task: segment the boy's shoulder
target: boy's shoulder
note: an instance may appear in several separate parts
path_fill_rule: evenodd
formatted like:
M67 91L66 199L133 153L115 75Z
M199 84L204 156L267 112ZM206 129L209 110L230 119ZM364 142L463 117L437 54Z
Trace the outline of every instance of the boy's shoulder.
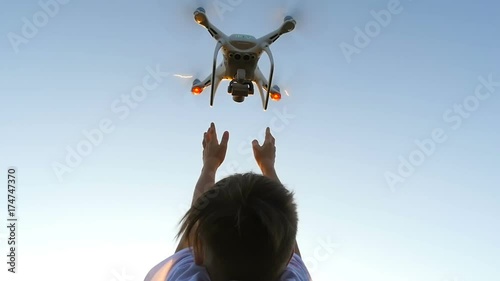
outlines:
M186 248L167 258L151 269L143 281L210 281L209 275L204 267L195 264L193 254L191 248ZM281 277L279 281L312 281L311 277L301 257L296 254L294 254L286 270Z
M177 252L164 260L150 270L144 281L182 281L210 281L208 274L204 268L195 264L191 248L187 248Z

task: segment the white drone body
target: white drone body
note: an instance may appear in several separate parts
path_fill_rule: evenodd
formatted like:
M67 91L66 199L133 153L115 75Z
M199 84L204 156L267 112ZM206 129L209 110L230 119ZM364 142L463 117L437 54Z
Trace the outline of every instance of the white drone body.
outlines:
M222 80L231 80L228 89L228 93L232 95L234 101L240 103L244 101L246 97L254 94L254 82L261 96L263 109L267 110L269 99L277 101L281 99L280 88L276 85L269 87L272 83L274 68L274 62L270 47L280 36L293 30L296 24L295 20L290 16L285 17L282 26L276 30L258 39L251 35L235 34L228 36L210 23L203 8L199 7L194 13L194 18L197 23L205 27L211 35L217 42L214 54L212 73L205 80L201 81L198 79L193 80L192 93L196 95L201 94L206 87L211 86L210 106L213 106L215 94L219 85ZM263 52L266 52L270 59L270 72L268 81L264 76L258 66L258 62ZM217 56L222 47L224 61L217 66Z

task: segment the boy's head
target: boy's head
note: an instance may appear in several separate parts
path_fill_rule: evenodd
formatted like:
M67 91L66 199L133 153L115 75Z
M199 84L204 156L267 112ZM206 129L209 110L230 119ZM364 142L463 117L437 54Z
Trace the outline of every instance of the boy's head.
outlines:
M251 173L245 174L235 174L217 182L212 190L207 192L197 200L183 218L179 236L189 232L188 244L193 248L197 263L204 265L213 280L238 280L242 281L251 280L268 281L277 280L279 276L285 269L295 249L298 219L293 193L289 191L281 184L266 177Z

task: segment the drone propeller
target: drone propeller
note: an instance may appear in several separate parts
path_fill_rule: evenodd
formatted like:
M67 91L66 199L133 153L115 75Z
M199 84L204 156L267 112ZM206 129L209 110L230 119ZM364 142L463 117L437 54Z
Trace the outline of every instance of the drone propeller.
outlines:
M204 78L208 74L200 70L196 70L191 67L179 67L173 75L176 82L176 84L180 86L182 90L179 95L182 96L181 100L183 104L193 106L200 103L201 99L195 99L192 95L198 95L203 94L207 95L207 89L203 89L202 87L195 87L194 85ZM205 104L203 101L203 107Z
M280 68L280 70L275 72L275 77L273 80L273 86L278 86L281 94L281 100L288 100L293 99L294 95L294 90L298 88L296 83L300 84L300 80L296 77L302 77L301 69L299 68L293 67L284 67Z
M303 20L304 10L307 7L304 0L285 0L281 7L282 8L279 8L277 16L281 19L285 17L286 16L291 16L295 18L297 20Z
M188 20L190 25L193 25L193 14L197 8L202 7L206 10L206 9L210 9L213 5L210 1L196 0L182 0L184 1L179 1L175 3L180 3L181 9L179 12L179 15L184 17ZM210 13L212 11L206 11Z
M278 90L281 95L278 100L280 99L287 98L290 96L290 80L292 79L286 79L281 78L284 76L276 74L276 76L273 83L273 87L277 87ZM272 95L271 98L272 99L273 99Z
M179 72L172 75L183 85L192 85L194 80L199 78L200 77L196 74L190 74L193 72Z
M176 80L186 89L191 89L192 84L193 86L193 82L195 79L202 80L207 74L208 73L204 73L201 69L196 69L193 67L188 67L194 65L192 64L185 64L190 66L186 67L177 67L173 75L175 79Z
M178 36L187 37L182 39L185 43L185 39L196 38L193 34L203 34L204 31L196 24L193 18L193 14L198 7L205 7L207 14L213 13L213 3L208 0L186 0L180 1L160 0L160 4L165 13L165 24L166 28L171 29Z
M281 24L286 17L291 16L297 23L294 31L287 35L294 40L294 43L299 44L299 47L303 47L308 41L308 35L317 33L317 30L314 30L314 26L318 25L313 23L314 21L321 20L318 16L318 13L321 14L322 4L320 3L316 4L311 1L308 2L304 0L282 0L277 3L280 7L278 8L274 18L275 25Z

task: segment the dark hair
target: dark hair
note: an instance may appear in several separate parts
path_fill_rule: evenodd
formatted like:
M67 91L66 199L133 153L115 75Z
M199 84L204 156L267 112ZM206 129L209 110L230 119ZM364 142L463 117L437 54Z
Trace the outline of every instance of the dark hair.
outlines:
M183 235L187 236L187 243L197 254L202 250L209 253L217 263L217 269L229 278L242 281L249 280L276 280L285 268L295 247L298 221L298 217L294 200L294 193L288 190L279 182L263 176L252 173L232 175L217 182L213 188L202 195L185 214L181 221L181 227L177 237Z

